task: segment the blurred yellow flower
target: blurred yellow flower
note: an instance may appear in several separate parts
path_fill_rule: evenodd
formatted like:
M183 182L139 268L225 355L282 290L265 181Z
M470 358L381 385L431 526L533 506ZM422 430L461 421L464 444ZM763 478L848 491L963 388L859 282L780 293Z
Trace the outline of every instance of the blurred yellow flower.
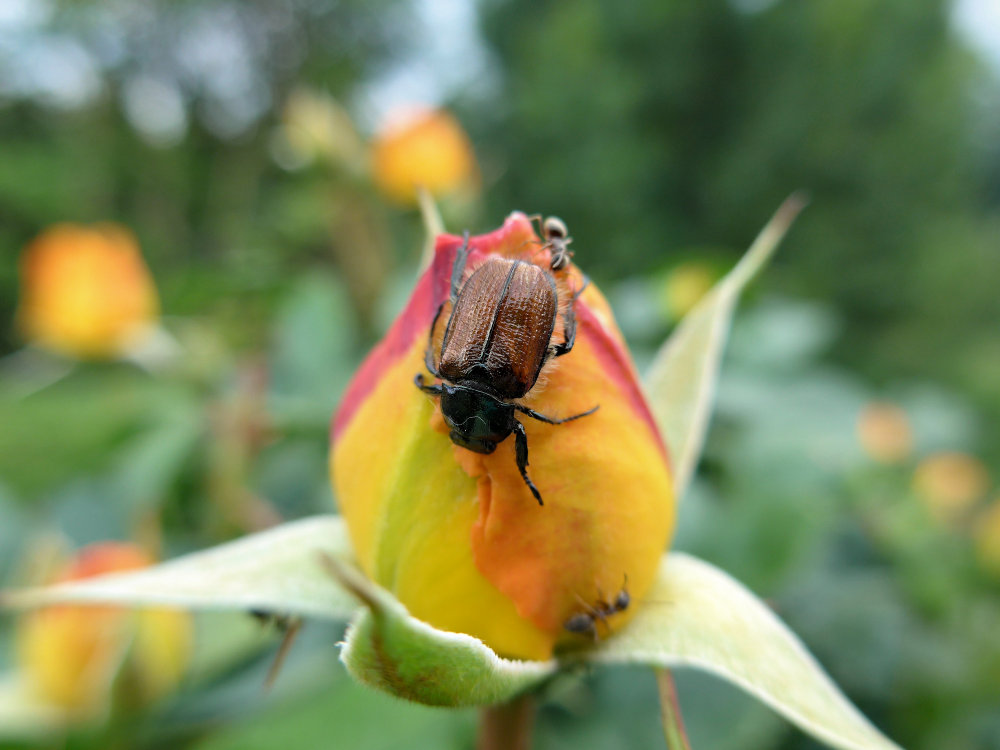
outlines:
M973 456L957 452L940 452L927 457L917 466L912 479L913 489L925 503L933 518L944 523L954 522L988 491L990 481L988 471L982 462Z
M1000 578L1000 498L998 498L981 513L974 521L972 530L975 547L976 556L983 569Z
M661 294L661 306L670 320L677 321L684 317L712 288L718 276L706 265L695 261L677 265L668 275Z
M910 422L905 411L895 404L883 402L873 402L864 407L859 416L857 423L857 434L863 449L869 457L878 462L888 464L898 463L904 460L910 455L913 444L913 437Z
M121 355L140 342L151 332L158 313L158 299L151 275L141 255L135 238L126 228L113 224L83 225L59 224L48 229L27 247L21 258L21 296L17 319L23 334L35 344L69 356L84 358L107 358Z
M110 703L112 683L123 668L128 677L128 705L141 705L166 694L180 679L190 656L192 629L190 616L184 612L163 610L132 610L114 607L74 606L54 606L26 615L19 623L16 641L16 656L30 686L39 699L62 708L70 715L81 718L99 715ZM57 579L66 581L147 567L155 561L134 544L108 542L89 546L80 551Z
M476 161L470 141L458 121L446 111L421 109L398 113L390 117L373 142L373 160L374 180L379 189L392 201L406 205L415 205L417 201L417 187L423 187L436 197L443 196L473 185L477 177Z
M566 630L571 617L602 609L625 588L635 603L647 593L673 528L674 502L667 453L641 392L631 358L605 299L591 283L576 302L577 335L574 350L542 374L544 385L528 392L523 405L554 416L566 416L599 404L600 409L585 418L555 426L524 419L532 476L545 501L540 507L516 467L514 436L499 443L492 454L473 453L452 443L438 404L414 386L414 375L425 370L425 353L437 309L449 296L452 268L462 238L439 236L435 258L392 328L369 356L346 391L334 421L331 465L337 499L361 567L373 580L393 592L414 616L444 630L472 634L506 657L548 659L557 645L586 643L588 637ZM541 245L526 215L515 212L495 233L470 238L469 269L495 255L532 262ZM601 635L618 628L637 612L632 605L597 622ZM581 289L584 276L572 265L555 284Z

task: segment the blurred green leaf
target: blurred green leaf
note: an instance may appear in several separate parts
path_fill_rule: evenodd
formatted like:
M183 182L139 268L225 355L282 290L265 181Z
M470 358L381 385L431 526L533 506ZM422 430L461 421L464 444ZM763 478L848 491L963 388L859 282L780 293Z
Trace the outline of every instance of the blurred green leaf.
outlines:
M149 415L168 410L186 397L183 386L153 378L131 367L111 365L82 368L42 390L25 397L15 383L0 383L0 475L11 488L28 499L52 488L73 477L95 475L108 465L115 449L139 429L148 424Z
M113 471L112 480L115 491L126 507L136 510L159 506L170 487L184 469L206 428L201 404L193 398L178 398L169 410L165 409L158 415L153 425L130 441L118 455L117 466Z
M682 498L695 468L702 449L712 408L719 368L735 305L743 288L770 257L803 206L802 198L794 195L784 203L761 232L740 263L708 293L685 318L661 349L645 379L651 408L673 458L675 497Z
M193 746L200 750L269 750L286 747L301 747L305 737L313 750L348 748L352 750L394 750L398 748L428 748L461 750L472 746L474 730L474 714L468 712L440 711L398 700L358 685L350 679L341 677L329 688L316 695L297 695L258 713L247 723L219 731L212 737Z
M212 680L252 654L259 653L262 647L274 640L274 635L255 618L243 612L199 612L195 619L196 634L193 642L194 648L188 665L185 671L185 682L189 687Z
M319 413L324 421L328 418L350 374L353 363L352 350L357 324L342 286L334 277L323 274L312 273L298 279L293 285L276 323L272 361L272 393L279 402Z
M633 621L617 634L595 647L591 660L609 663L642 663L667 667L688 666L709 671L745 689L815 738L843 750L898 750L897 746L879 733L845 698L794 634L752 593L722 571L702 561L677 552L664 558L658 577Z

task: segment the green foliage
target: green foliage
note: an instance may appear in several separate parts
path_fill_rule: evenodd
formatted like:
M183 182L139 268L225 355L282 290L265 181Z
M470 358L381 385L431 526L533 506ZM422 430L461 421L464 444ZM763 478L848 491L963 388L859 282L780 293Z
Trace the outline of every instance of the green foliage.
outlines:
M838 357L881 376L934 373L965 382L970 368L997 362L995 337L971 331L1000 315L1000 303L980 268L995 267L998 201L985 202L985 179L997 156L977 133L996 127L995 114L985 123L977 99L996 98L997 82L980 68L951 31L946 0L871 3L864 0L778 1L750 13L725 0L651 0L622 7L592 0L552 3L516 1L490 4L483 30L504 67L504 87L495 107L469 109L478 136L507 170L488 195L494 212L512 204L561 215L578 238L577 254L596 274L644 274L691 246L721 243L733 257L754 233L760 219L796 188L809 192L813 206L794 232L795 249L778 263L779 287L829 301L842 311L846 325L838 342Z

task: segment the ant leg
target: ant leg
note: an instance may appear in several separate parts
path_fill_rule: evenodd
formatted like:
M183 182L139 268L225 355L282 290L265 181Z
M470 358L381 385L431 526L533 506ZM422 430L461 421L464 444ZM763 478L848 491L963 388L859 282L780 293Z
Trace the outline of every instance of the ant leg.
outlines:
M287 656L303 624L302 618L293 618L285 622L283 638L273 662L270 667L264 683L267 689L273 686L285 662Z
M454 260L451 279L450 296L451 303L456 303L461 284L461 280L464 273L465 267L469 252L469 233L466 229L463 234L463 243L457 252Z
M544 504L537 488L527 474L528 458L528 446L526 433L522 424L515 419L514 421L515 443L515 455L517 466L524 481L540 506Z
M587 620L588 626L585 631L592 635L594 642L597 643L600 637L596 622L602 621L606 629L608 624L602 611L586 602L584 599L577 594L576 597L578 601L582 606L585 612L575 616L579 620L579 624L582 625L583 619Z
M619 592L612 603L613 608L618 612L621 612L628 608L628 607L631 602L631 598L628 589L628 584L627 571L624 576L624 581L622 589Z
M584 412L565 418L560 419L546 416L526 407L517 404L513 404L514 408L527 416L542 422L555 425L566 423L592 414L598 410L599 405L596 405L592 408Z
M430 394L440 396L443 392L445 388L441 385L426 385L423 374L421 373L417 373L414 379L414 384L421 390Z

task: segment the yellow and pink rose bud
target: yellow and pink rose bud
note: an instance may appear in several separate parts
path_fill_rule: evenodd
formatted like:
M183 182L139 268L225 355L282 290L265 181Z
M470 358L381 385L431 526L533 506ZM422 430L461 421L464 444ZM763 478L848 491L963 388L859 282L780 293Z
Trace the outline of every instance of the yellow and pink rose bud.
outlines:
M416 617L439 629L474 635L503 656L539 660L549 658L558 647L586 644L586 637L566 630L568 619L614 597L626 584L634 605L596 625L602 636L626 623L649 588L673 528L674 508L667 452L645 402L632 361L604 297L591 283L575 303L577 334L573 351L548 363L536 385L522 401L523 405L549 416L566 417L600 405L594 414L559 426L523 419L529 446L530 474L545 501L539 506L516 467L513 436L503 441L491 455L476 454L452 444L436 400L414 387L414 375L427 373L424 362L434 315L449 296L452 268L462 238L444 235L437 239L436 253L403 312L355 376L334 419L331 465L336 496L361 567L370 578L393 593ZM515 212L496 232L472 238L466 276L489 256L518 258L547 267L549 256L525 215ZM562 299L585 284L581 272L571 265L559 282Z
M159 304L155 286L132 233L122 226L108 223L92 225L58 224L45 231L28 246L21 257L21 296L17 317L22 334L32 343L68 356L83 358L112 358L121 355L140 343L151 330L158 316Z
M114 700L112 690L116 682L125 685L127 703L131 706L144 705L166 694L180 681L190 657L192 626L189 614L167 610L133 610L110 606L81 606L61 605L42 609L25 616L19 623L16 641L16 656L29 686L38 699L63 709L68 715L84 718L100 715ZM136 570L152 565L155 561L139 547L125 543L105 542L86 547L69 563L54 582L72 581L106 574Z
M445 110L412 109L393 113L376 136L372 145L373 175L377 187L391 201L405 205L416 205L418 201L418 188L426 189L432 196L440 197L474 188L479 177L474 153L468 137L457 120Z

